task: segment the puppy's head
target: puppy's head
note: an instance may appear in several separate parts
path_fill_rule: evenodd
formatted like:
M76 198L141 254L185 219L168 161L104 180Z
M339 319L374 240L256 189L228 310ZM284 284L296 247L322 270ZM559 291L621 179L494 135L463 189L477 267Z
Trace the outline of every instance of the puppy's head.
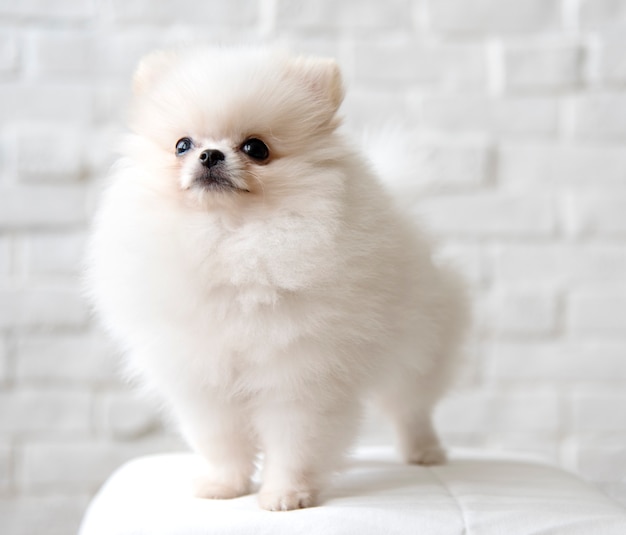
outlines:
M248 48L232 49L198 47L193 49L152 53L141 62L134 77L134 99L130 125L136 136L130 155L144 167L155 190L199 208L235 207L257 202L267 203L332 187L337 176L325 171L337 157L337 143L332 140L332 134L339 124L336 113L343 98L343 90L338 66L330 59L292 57L280 51Z

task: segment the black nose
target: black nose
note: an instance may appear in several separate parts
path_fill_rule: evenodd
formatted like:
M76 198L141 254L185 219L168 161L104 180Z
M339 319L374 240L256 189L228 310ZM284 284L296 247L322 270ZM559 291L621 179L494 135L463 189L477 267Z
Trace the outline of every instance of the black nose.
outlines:
M199 159L203 166L210 168L217 164L219 162L225 160L225 155L221 151L213 149L208 149L201 152L199 156Z

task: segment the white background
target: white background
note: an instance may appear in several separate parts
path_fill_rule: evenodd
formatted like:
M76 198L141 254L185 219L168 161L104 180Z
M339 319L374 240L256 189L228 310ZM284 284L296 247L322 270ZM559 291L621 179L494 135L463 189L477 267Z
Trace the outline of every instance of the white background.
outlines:
M577 472L624 503L626 495L626 0L354 0L350 1L224 0L220 1L78 0L0 0L0 523L3 535L74 533L88 499L111 470L128 458L147 452L181 448L175 434L165 430L153 405L136 397L116 376L115 353L95 326L80 295L78 277L81 254L98 186L113 158L112 149L121 135L131 73L140 55L156 47L196 39L226 43L282 40L298 51L336 57L343 68L349 93L344 110L351 128L399 120L410 128L422 162L415 176L426 192L415 209L444 242L444 254L453 259L470 279L476 303L476 324L461 388L442 405L436 419L448 445L531 451ZM367 441L386 440L373 422L367 428Z

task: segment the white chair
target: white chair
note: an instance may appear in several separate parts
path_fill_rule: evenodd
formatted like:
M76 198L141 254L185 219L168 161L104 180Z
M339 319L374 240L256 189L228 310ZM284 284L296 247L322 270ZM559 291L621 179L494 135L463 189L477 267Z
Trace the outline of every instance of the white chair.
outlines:
M346 471L337 476L333 486L325 492L318 507L287 512L270 512L259 509L255 495L224 501L195 499L191 493L191 479L200 471L202 461L192 454L168 454L145 457L129 462L112 475L91 503L82 524L80 535L347 535L537 535L626 535L626 510L575 476L555 467L526 460L453 452L451 461L447 465L432 467L407 466L401 463L390 449L361 448L352 458Z

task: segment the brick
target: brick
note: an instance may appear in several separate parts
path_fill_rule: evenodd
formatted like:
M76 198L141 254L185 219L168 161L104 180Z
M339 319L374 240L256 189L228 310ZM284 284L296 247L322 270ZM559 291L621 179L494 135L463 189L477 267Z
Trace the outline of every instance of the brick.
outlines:
M276 25L280 28L307 30L329 30L363 29L372 30L381 29L394 30L409 29L411 24L409 0L390 0L384 3L373 0L346 0L338 3L331 0L320 0L316 2L308 2L304 0L278 0L276 8Z
M155 49L162 48L165 44L159 38L159 32L144 29L140 30L133 29L125 31L119 31L111 35L106 36L96 42L96 58L99 72L108 77L106 84L111 83L110 77L118 77L124 88L130 91L130 78L135 70L141 58Z
M456 393L455 395L446 397L437 407L435 414L435 421L436 427L442 434L451 433L469 433L483 435L490 424L487 420L490 407L493 403L494 396L483 392L473 391L475 392Z
M192 43L207 43L207 30L205 22L210 22L210 16L201 25L197 24L192 26L187 24L158 26L147 23L118 25L116 31L99 36L93 43L94 55L93 61L97 68L99 76L98 84L105 87L109 84L121 85L126 90L130 90L131 77L141 59L147 54L157 49L186 48ZM242 42L250 42L250 35L244 27L219 25L210 28L211 42L218 43L222 46L241 46ZM226 8L236 4L235 2L226 4ZM194 21L197 16L197 9L194 13Z
M486 85L486 53L483 46L467 45L460 46L448 45L427 45L410 40L403 39L392 41L388 40L378 43L362 43L357 46L355 52L355 78L367 84L382 84L393 86L399 83L407 83L434 86L445 90L464 89L484 89Z
M488 297L485 307L484 328L501 335L520 335L527 336L552 334L556 330L557 315L556 297L545 290L517 290L511 289L497 291Z
M574 292L569 298L568 304L567 325L570 331L583 334L590 333L608 335L622 335L626 330L626 294L615 290L595 291L584 291Z
M626 25L626 0L580 0L579 11L579 18L581 27L585 29L596 29Z
M83 169L82 156L83 141L85 137L84 131L77 127L54 124L21 124L16 131L16 162L18 179L23 182L52 182L75 181L81 178Z
M599 47L593 73L597 81L606 84L610 84L621 85L626 83L626 58L624 54L626 47L626 37L622 28L618 31L608 32L602 35L599 40Z
M518 32L539 32L553 29L557 29L561 26L560 15L560 2L556 0L527 0L523 2L516 0L428 0L428 12L432 28L438 31L453 32L491 32L495 33Z
M86 187L82 185L21 185L17 187L0 187L0 228L14 229L19 228L36 228L84 224L86 220Z
M0 31L0 73L11 73L16 71L18 66L18 43L17 38L14 32Z
M130 92L131 77L143 57L157 49L168 49L174 47L187 48L190 43L207 41L206 27L200 25L192 26L186 25L161 27L141 24L137 25L130 24L123 26L119 26L116 31L103 35L94 41L94 60L99 75L98 86L94 90L96 99L110 92L110 96L116 99L112 104L115 108L114 117L125 111L118 96L127 97ZM241 46L241 43L250 41L250 35L242 28L239 35L237 29L227 26L218 26L211 29L211 41L223 45ZM147 1L151 7L146 9L150 11L155 4ZM197 8L194 12L194 20L197 20ZM170 7L160 3L158 7ZM224 3L228 7L236 4ZM201 4L207 8L212 4ZM171 8L180 9L178 5ZM207 17L207 23L212 17ZM125 119L124 114L120 115Z
M8 390L0 392L0 432L4 434L44 434L48 436L63 434L85 435L90 430L91 414L91 396L88 392L76 391L64 391L44 389L22 389L14 391Z
M525 341L500 341L493 344L489 351L489 365L487 371L489 377L494 380L559 383L565 381L605 382L626 380L626 343L618 341L590 340L542 341L531 342Z
M626 270L626 251L622 245L600 244L571 245L553 244L507 245L498 246L494 253L496 279L505 285L510 283L541 284L566 288L584 283L592 283L599 281L618 283L622 281Z
M90 493L94 492L113 471L134 456L118 446L110 444L91 442L87 443L75 441L71 443L32 443L24 445L19 472L20 481L26 491L50 492L54 490L75 493L79 492Z
M626 139L626 95L620 93L586 95L578 97L574 100L573 117L573 134L579 139L609 140L613 139L622 141Z
M461 195L446 197L425 198L419 205L419 212L427 224L431 226L438 232L447 235L468 237L483 236L503 236L510 237L533 236L544 236L552 234L554 227L553 207L551 201L545 197L513 196L489 193L485 194Z
M0 235L0 280L8 277L11 272L11 239L7 236Z
M8 445L4 444L0 444L0 492L5 492L12 486L13 464L13 455L12 448Z
M130 78L135 66L134 61L124 78L117 81L108 80L98 85L94 90L94 120L101 124L114 125L119 130L121 125L125 123L127 116L126 112L127 108L127 104L131 94L130 87ZM92 162L92 158L105 157L110 157L110 153L105 156L104 151L87 151L86 157Z
M222 26L227 25L239 27L253 25L259 19L259 4L254 0L234 0L219 3L205 2L198 3L194 0L181 0L176 3L164 2L155 3L150 0L111 0L107 5L107 16L116 23L165 24L196 24L201 20L203 26Z
M0 384L4 383L7 379L9 375L9 369L8 354L9 354L7 341L5 337L0 337Z
M541 144L535 143L517 144L505 143L498 148L496 163L496 174L499 182L507 187L522 190L532 187L552 188L573 187L577 189L604 188L619 188L626 184L626 154L621 145L610 146Z
M115 126L105 126L92 130L85 135L83 146L86 147L81 155L84 163L84 173L90 177L94 176L99 177L104 175L108 175L112 166L118 157L120 142L125 133L121 128L123 121L120 119ZM105 119L112 122L116 121L115 117L109 116ZM114 113L119 114L119 110L115 110ZM119 100L116 105L119 107ZM97 150L92 149L97 146Z
M417 157L424 163L416 172L416 179L430 190L439 191L450 191L471 190L486 185L489 180L491 157L489 148L483 144L455 143L436 145L427 145L420 147L417 152Z
M487 436L493 433L508 432L533 433L542 432L550 432L558 426L560 421L558 404L558 398L555 393L537 392L529 392L502 394L494 392L471 392L449 396L442 401L436 413L435 418L437 426L443 433L459 433L466 432Z
M3 118L3 122L18 121L35 121L39 122L54 121L66 124L75 122L85 124L91 121L93 114L93 98L92 89L87 83L62 83L22 83L0 84L0 114Z
M333 58L338 61L345 77L350 67L344 61L346 54L345 48L339 36L335 37L327 34L321 34L306 32L294 32L287 35L281 36L281 40L287 48L297 54L310 55L321 57ZM270 12L269 17L273 16ZM350 51L351 56L353 51Z
M79 384L92 383L112 383L116 381L119 356L105 337L96 333L90 334L31 334L18 338L16 347L15 368L16 378L20 381L39 381L43 383L62 382L70 382Z
M99 411L103 422L103 428L113 437L128 440L143 437L161 429L160 418L157 408L157 404L152 400L140 397L138 394L125 392L114 392L104 396L100 403Z
M71 231L69 232L51 232L31 234L26 238L27 262L28 272L33 275L76 275L80 273L83 266L84 248L87 236L81 231Z
M543 97L490 98L479 96L449 96L437 95L424 97L418 110L421 116L421 127L426 130L432 130L443 133L488 133L506 135L522 135L551 136L556 134L558 127L558 109L556 99Z
M21 290L0 290L0 328L69 326L77 328L86 324L88 317L87 306L76 288L44 288L38 289L28 288Z
M166 451L174 451L181 448L180 441L161 438L149 441L137 441L130 443L114 443L87 441L76 441L72 443L44 442L26 444L23 449L22 461L18 471L22 484L27 491L48 492L62 490L69 493L84 492L94 492L114 470L127 461L140 455Z
M47 535L65 535L78 532L81 519L89 501L89 496L49 496L47 497L27 497L0 499L0 524L3 528L3 533L13 535L32 535L45 533Z
M626 395L622 392L616 391L614 392L606 392L593 394L581 393L574 395L573 402L573 410L574 418L573 427L576 432L602 432L621 431L626 429L626 410L623 410L626 405Z
M386 124L390 117L402 117L406 112L406 105L404 96L401 91L381 88L380 90L360 89L357 87L348 93L341 109L341 113L346 117L349 125L356 131L360 130L364 127L369 129L373 125Z
M596 235L623 236L626 232L626 203L626 195L617 193L611 196L605 195L570 195L567 199L567 226L569 231L575 235L590 236Z
M520 44L505 46L504 51L505 70L504 68L504 85L506 90L540 90L561 90L570 89L578 86L580 81L581 51L577 46L564 44L556 45L539 44L531 45Z
M0 0L0 16L5 17L28 19L53 19L74 21L86 19L93 14L93 3L89 0L55 0L54 5L46 0L20 0L18 3L10 0Z
M35 34L29 44L33 55L33 67L37 76L56 76L61 77L93 75L98 65L94 61L94 52L93 37L83 33L70 32L66 31L42 32Z

